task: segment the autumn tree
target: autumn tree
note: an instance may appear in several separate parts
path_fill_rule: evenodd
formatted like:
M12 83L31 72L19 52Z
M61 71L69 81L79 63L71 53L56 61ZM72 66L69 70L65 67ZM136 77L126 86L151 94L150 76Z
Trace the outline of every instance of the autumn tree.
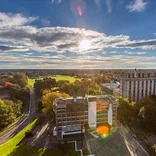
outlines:
M45 114L52 113L52 109L54 101L56 98L62 97L66 98L70 96L69 95L65 93L63 93L53 92L49 90L44 90L46 91L43 91L42 101L43 107L42 112Z

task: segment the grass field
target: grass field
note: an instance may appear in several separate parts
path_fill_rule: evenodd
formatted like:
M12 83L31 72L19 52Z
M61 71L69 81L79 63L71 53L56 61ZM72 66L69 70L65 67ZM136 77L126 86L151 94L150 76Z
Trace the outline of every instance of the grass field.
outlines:
M8 141L1 145L0 146L0 156L8 156L9 154L10 153L15 149L18 147L16 145L24 138L25 134L25 132L33 128L37 120L36 118L34 121L27 126L21 131L11 139Z
M71 76L57 75L55 76L50 76L48 77L54 78L57 80L55 81L63 80L67 80L71 82L72 84L75 80L79 80L79 79ZM43 77L39 77L36 79L30 79L29 77L28 82L28 83L30 86L34 86L35 80L39 80L44 78Z

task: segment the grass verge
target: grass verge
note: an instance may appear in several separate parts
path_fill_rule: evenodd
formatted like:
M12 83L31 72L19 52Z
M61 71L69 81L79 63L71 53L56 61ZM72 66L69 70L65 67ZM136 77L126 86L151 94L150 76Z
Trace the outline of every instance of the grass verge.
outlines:
M25 134L25 132L33 128L34 127L37 120L36 118L34 121L27 126L25 128L12 138L6 142L4 144L0 145L0 155L2 156L6 156L10 153L15 149L18 147L16 145L24 138Z

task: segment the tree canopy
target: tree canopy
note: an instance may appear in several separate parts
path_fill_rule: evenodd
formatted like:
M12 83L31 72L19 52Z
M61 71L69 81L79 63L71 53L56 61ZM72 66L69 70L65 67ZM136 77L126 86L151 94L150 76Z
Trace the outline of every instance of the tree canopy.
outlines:
M22 102L20 101L16 101L18 102L14 103L11 101L2 101L0 98L0 130L1 130L14 121L15 121L15 119L21 114Z

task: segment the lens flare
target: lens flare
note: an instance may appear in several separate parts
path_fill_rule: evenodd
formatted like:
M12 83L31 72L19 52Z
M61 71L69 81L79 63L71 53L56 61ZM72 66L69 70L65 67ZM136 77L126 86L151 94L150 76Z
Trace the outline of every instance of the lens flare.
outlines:
M102 138L107 138L108 134L102 134Z
M99 134L103 135L104 134L108 134L109 130L110 129L106 126L101 126L97 128L96 132Z
M82 16L82 10L80 6L78 4L77 9L79 16Z

